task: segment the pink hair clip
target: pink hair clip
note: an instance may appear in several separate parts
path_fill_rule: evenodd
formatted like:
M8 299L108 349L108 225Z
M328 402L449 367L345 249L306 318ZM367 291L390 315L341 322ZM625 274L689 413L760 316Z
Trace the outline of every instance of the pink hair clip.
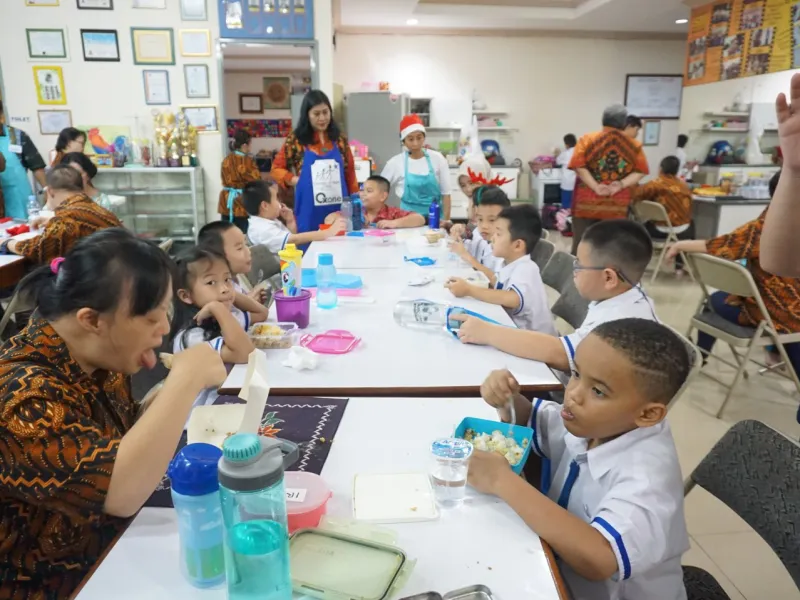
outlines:
M51 272L55 275L57 275L61 265L66 259L62 257L58 257L51 260L50 266Z

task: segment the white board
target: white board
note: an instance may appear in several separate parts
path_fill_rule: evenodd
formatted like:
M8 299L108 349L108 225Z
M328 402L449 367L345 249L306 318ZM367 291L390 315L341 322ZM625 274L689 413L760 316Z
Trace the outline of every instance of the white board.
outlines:
M683 81L683 75L628 75L626 84L625 103L629 113L645 119L676 119L680 118Z

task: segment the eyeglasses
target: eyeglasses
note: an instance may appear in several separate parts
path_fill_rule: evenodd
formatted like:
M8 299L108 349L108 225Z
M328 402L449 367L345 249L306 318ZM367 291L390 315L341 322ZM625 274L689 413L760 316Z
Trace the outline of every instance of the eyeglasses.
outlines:
M576 257L573 262L573 269L574 273L582 271L603 271L607 269L613 270L621 280L630 285L635 287L636 285L629 279L625 275L622 271L614 267L596 266L589 266L581 265L578 259Z

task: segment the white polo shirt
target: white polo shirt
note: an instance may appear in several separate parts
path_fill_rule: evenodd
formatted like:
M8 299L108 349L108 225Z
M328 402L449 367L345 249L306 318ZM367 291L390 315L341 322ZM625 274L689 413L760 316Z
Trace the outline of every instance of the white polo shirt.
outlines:
M268 219L257 216L250 216L247 236L250 240L252 245L264 245L274 254L276 254L285 247L291 233L284 223L276 219Z
M496 273L500 271L504 264L503 259L494 256L492 252L492 247L490 243L481 237L479 232L476 229L473 233L473 238L463 242L466 249L480 264Z
M178 333L174 339L173 344L173 353L177 354L182 351L203 343L207 343L220 354L224 343L223 337L219 336L206 340L204 330L200 327L193 327L187 330L183 330ZM218 396L217 389L212 387L202 390L194 401L193 406L210 405L214 403Z
M594 328L603 323L626 318L638 318L659 321L655 313L652 301L640 287L635 287L615 297L598 302L591 302L588 307L588 312L581 326L574 332L560 338L567 354L571 369L574 369L574 355L579 344Z
M577 176L575 171L568 168L574 154L574 147L561 152L556 159L556 165L561 167L561 189L565 191L574 191Z
M248 312L243 311L232 305L231 311L236 319L246 332L247 332L252 324L252 315ZM238 294L244 294L244 290L238 282L234 280L232 284L234 291Z
M506 265L499 271L495 288L499 290L512 290L519 296L520 304L517 309L505 309L518 328L529 330L556 336L557 334L538 266L531 259L527 254Z
M561 561L561 570L576 600L685 600L687 596L683 582L681 555L690 548L684 513L683 481L677 454L670 428L666 420L653 427L636 429L590 450L585 439L576 437L568 432L560 415L562 406L557 403L535 399L529 425L536 431L531 449L544 458L550 458L550 485L546 495L602 534L613 550L618 564L618 571L610 580L595 582L583 578Z

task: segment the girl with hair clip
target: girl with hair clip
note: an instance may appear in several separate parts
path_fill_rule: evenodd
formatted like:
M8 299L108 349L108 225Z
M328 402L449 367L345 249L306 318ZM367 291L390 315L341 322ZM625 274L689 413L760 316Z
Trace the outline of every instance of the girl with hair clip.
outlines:
M250 154L250 144L252 137L249 132L239 129L235 134L229 145L231 153L223 161L221 167L221 176L223 188L220 192L218 210L223 220L227 220L236 224L246 235L248 228L248 214L245 209L241 196L244 187L248 182L261 180L261 174L257 164Z

